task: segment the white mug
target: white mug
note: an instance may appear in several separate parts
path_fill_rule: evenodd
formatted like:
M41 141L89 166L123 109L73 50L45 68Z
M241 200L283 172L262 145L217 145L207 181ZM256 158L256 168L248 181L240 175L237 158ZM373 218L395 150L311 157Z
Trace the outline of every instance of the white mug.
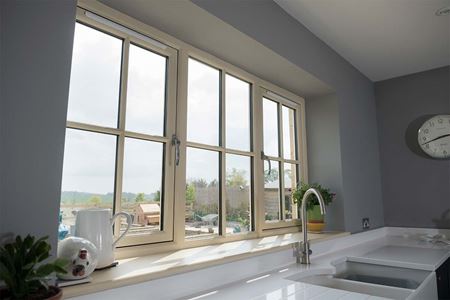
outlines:
M132 218L128 213L120 212L111 217L112 213L111 209L94 208L90 209L80 210L76 212L75 236L87 239L93 243L97 248L98 252L98 261L97 268L104 268L114 263L114 250L118 241L122 239L129 230L132 224ZM112 227L117 217L124 216L127 220L127 227L123 233L114 241L113 238L113 232Z

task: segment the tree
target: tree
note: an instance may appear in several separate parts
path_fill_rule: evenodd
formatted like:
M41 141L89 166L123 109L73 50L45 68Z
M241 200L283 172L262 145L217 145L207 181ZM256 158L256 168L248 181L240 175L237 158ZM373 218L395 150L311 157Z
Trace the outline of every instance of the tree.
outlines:
M203 179L193 179L195 180L190 180L190 184L197 188L206 188L208 185L207 181Z
M186 185L186 190L185 194L186 202L187 205L192 205L190 204L194 203L196 194L195 193L195 186L191 183Z
M269 183L278 180L279 174L277 169L272 169L269 175L269 171L267 170L264 171L264 179L265 183Z
M159 189L155 194L154 199L154 201L159 202L160 202L161 198L161 193Z
M102 199L98 196L93 196L89 199L89 203L97 207L102 203Z
M215 179L211 181L208 185L208 187L217 187L219 185L217 180Z
M138 193L135 198L135 202L138 203L140 203L145 201L145 194L143 193Z
M234 168L227 174L226 179L227 186L234 187L245 187L247 184L247 180L245 179L245 175L246 171L244 170L238 170L235 168Z

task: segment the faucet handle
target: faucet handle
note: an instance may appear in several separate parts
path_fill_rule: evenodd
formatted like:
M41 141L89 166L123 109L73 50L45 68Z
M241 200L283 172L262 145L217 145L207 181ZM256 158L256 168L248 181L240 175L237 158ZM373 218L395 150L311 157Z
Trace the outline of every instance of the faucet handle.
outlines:
M310 248L309 242L301 242L299 243L300 247L300 251L304 256L308 255L308 256L312 254L312 250Z
M307 249L309 255L311 255L313 253L311 249ZM306 254L306 251L303 251L304 254Z

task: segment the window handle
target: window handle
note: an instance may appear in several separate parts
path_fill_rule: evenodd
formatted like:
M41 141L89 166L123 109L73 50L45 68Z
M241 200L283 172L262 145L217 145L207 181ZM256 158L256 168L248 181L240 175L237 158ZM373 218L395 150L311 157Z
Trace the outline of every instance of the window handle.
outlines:
M179 165L180 157L180 141L174 133L172 136L172 143L171 141L172 146L175 146L175 165L177 166Z
M266 155L265 155L264 151L261 151L261 158L262 160L266 160L268 162L269 166L268 176L269 175L270 175L272 170L271 163L271 162L270 158Z

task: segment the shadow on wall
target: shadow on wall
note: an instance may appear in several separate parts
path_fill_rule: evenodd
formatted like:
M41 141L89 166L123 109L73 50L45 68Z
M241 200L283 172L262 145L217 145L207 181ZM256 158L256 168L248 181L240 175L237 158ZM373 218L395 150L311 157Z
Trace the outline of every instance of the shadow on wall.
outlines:
M431 219L434 224L436 224L436 228L440 228L442 229L449 228L450 230L450 209L446 209L448 210L444 211L440 217L440 218Z
M417 135L419 129L423 124L426 121L430 118L436 115L437 114L428 114L419 117L413 120L408 126L405 133L405 142L407 146L412 152L421 157L426 159L435 160L435 159L425 154L418 144ZM442 159L445 160L449 160L447 159Z

